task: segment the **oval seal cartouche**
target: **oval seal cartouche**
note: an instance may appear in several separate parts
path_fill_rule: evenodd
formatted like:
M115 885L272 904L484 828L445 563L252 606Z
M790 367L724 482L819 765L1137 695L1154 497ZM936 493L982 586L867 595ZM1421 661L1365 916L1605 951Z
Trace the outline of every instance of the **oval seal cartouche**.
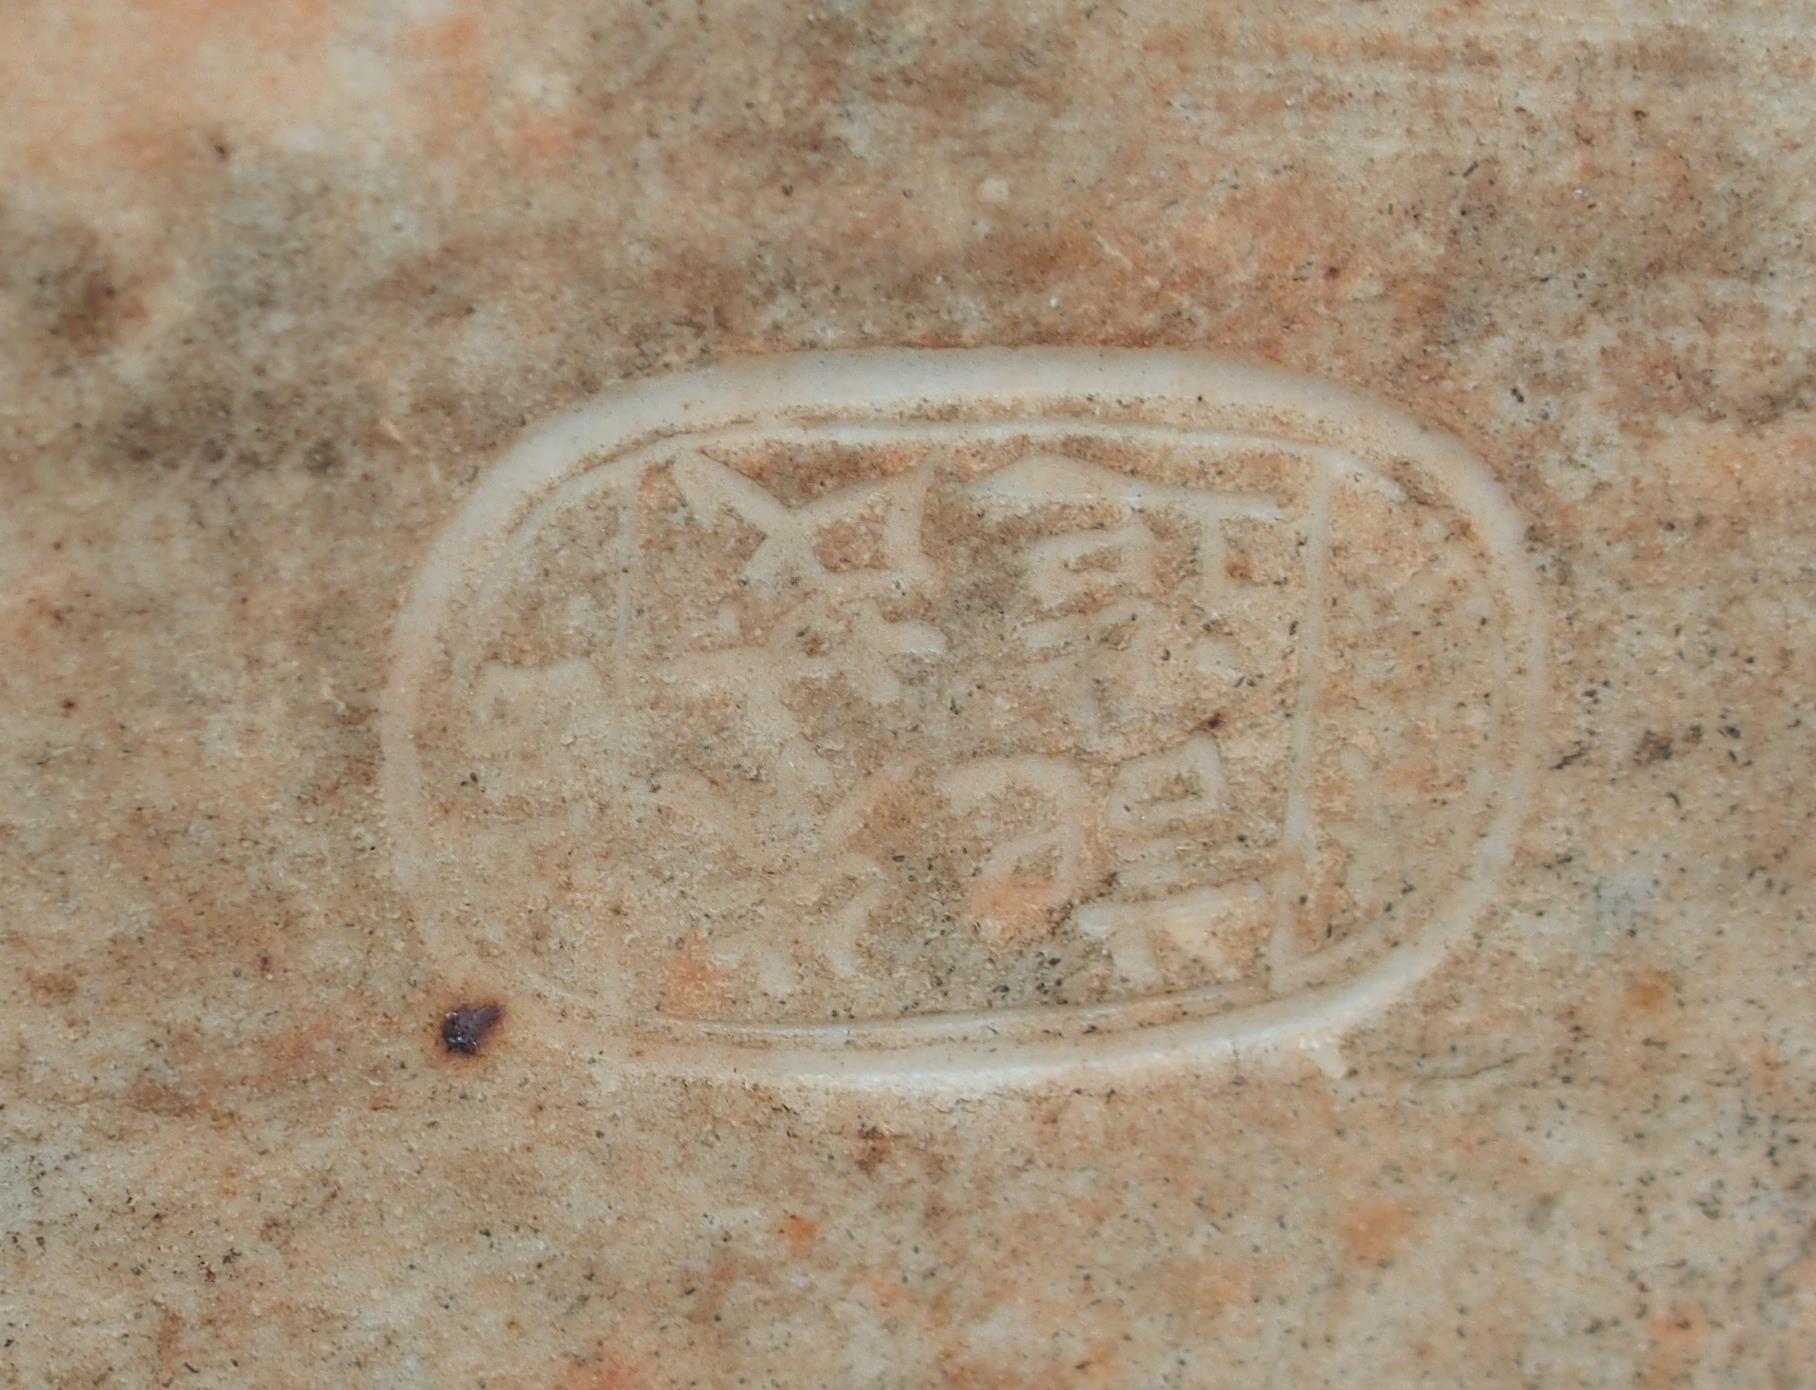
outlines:
M1192 355L1069 349L786 355L623 388L536 432L494 464L437 540L400 615L382 717L384 799L401 879L437 968L522 998L577 1042L651 1067L895 1081L1035 1076L1053 1068L1320 1039L1382 1008L1419 979L1487 906L1510 853L1532 771L1531 718L1543 680L1539 608L1517 517L1486 469L1453 441L1382 404L1304 376Z

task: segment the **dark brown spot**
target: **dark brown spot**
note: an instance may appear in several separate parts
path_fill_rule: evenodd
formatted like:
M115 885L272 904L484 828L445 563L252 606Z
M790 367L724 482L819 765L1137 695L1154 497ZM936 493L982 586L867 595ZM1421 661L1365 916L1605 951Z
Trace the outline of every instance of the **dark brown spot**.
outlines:
M1651 730L1646 730L1634 753L1634 761L1641 766L1670 759L1673 755L1673 744L1672 740Z
M322 476L335 472L340 466L342 460L340 451L334 441L326 437L316 441L306 452L304 458L304 467L311 473Z
M501 1021L504 1012L500 1005L488 1004L457 1007L445 1014L440 1025L440 1037L447 1052L471 1056L478 1053L484 1039Z

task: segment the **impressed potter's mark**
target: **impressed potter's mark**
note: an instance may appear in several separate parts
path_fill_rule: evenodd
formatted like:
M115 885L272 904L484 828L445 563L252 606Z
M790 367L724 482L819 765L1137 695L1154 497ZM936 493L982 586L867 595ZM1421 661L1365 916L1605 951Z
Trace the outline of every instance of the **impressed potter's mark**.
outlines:
M402 875L442 969L526 1000L585 1039L661 1065L855 1076L966 1075L1321 1035L1378 1006L1424 971L1483 906L1508 851L1529 768L1527 718L1540 675L1535 601L1514 518L1491 479L1454 444L1387 408L1305 378L1165 353L994 352L789 357L666 380L619 394L534 436L494 468L437 545L401 618L384 716L385 790Z

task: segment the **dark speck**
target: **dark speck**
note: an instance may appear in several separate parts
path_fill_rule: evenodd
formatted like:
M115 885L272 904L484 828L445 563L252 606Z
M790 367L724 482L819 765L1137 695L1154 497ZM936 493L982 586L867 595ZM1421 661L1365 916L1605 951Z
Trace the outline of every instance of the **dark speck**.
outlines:
M309 472L318 476L323 476L334 472L340 467L342 460L340 450L332 439L323 438L316 441L304 454L304 466Z
M502 1019L503 1011L498 1004L460 1006L444 1014L439 1033L447 1052L476 1056L484 1039Z

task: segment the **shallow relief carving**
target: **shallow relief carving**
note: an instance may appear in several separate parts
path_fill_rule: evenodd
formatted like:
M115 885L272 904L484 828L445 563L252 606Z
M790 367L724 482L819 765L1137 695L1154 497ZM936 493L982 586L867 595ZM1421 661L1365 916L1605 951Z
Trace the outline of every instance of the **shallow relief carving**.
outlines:
M1005 1075L1058 1065L1321 1036L1376 1008L1418 977L1485 904L1524 797L1527 711L1540 674L1534 601L1515 518L1479 464L1391 410L1286 374L1159 354L894 353L784 359L641 387L542 433L502 460L442 539L402 617L385 713L386 795L402 875L437 963L532 994L580 1038L657 1065L865 1077Z

